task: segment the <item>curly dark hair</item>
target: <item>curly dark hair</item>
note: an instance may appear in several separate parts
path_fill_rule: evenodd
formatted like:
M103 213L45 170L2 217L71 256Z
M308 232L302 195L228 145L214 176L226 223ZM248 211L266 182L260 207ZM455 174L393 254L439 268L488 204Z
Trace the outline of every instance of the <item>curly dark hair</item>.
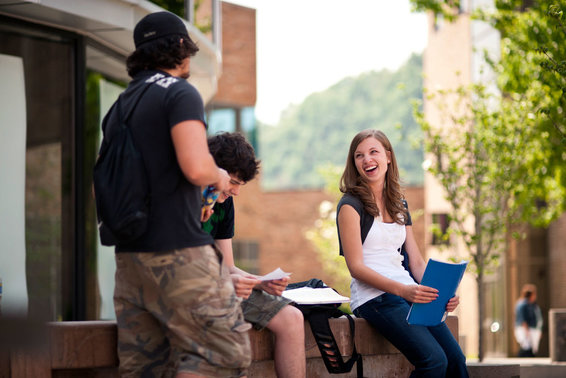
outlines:
M191 40L180 35L169 35L143 44L134 51L126 60L126 65L128 73L132 78L138 73L145 70L164 69L171 69L181 64L185 58L194 56L199 50L198 46Z
M254 149L242 134L236 132L232 133L226 132L222 132L208 138L208 147L216 163L219 167L224 169L230 174L236 175L242 181L247 182L253 179L259 171L260 161L256 159Z

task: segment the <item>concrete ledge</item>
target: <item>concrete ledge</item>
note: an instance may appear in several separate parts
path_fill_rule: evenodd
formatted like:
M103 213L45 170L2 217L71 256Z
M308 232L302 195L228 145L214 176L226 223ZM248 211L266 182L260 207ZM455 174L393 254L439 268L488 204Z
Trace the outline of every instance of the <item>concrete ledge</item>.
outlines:
M385 377L400 377L409 376L414 367L399 351L363 319L355 317L355 341L357 350L363 357L364 375L370 377L380 376ZM251 330L250 335L252 349L253 361L248 373L248 378L276 378L274 370L272 333L266 330L259 331ZM325 367L308 322L305 322L305 346L307 377L312 378L337 378L356 377L355 366L349 374L329 374ZM330 325L343 357L347 359L351 356L352 348L349 323L346 317L335 319L330 319ZM458 318L454 316L449 316L446 322L452 333L458 337Z
M526 365L521 364L520 374L521 378L562 378L566 377L566 363L551 363L544 365L540 364Z
M82 322L54 322L47 325L47 339L46 348L30 350L21 349L0 353L0 377L34 378L69 377L118 377L118 358L116 353L117 337L117 329L114 321L84 321ZM364 319L355 319L357 351L363 355L364 371L366 376L408 376L413 368L403 355L369 325ZM257 331L251 329L250 334L253 361L247 377L268 378L275 377L273 361L273 335L267 330ZM327 373L308 323L305 323L305 348L307 360L307 377L312 378L320 378L355 377L355 367L350 374L332 375ZM330 324L343 356L351 355L352 347L348 319L343 317L338 319L331 319ZM447 324L454 335L458 335L458 319L454 316L448 316Z
M469 363L468 361L467 365L470 378L520 378L520 364L508 364L486 363Z
M82 369L87 368L110 367L118 366L118 357L116 352L117 338L117 330L115 321L89 321L85 322L58 322L49 324L49 345L52 369Z

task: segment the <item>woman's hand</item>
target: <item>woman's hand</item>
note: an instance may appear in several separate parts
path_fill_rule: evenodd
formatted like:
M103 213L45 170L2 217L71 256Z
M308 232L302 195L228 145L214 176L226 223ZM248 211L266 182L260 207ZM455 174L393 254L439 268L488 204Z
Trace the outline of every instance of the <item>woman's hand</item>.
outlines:
M288 284L289 278L285 277L277 280L263 281L262 281L260 285L260 288L266 292L273 295L280 296L281 296L283 291L285 290Z
M426 286L422 285L404 285L401 295L403 298L412 303L428 303L434 301L438 296L438 290L431 287Z
M455 310L459 304L459 296L455 295L457 296L452 297L447 304L446 309L447 312L451 312Z
M232 273L231 277L235 290L237 296L246 299L249 297L252 292L253 288L257 285L261 284L261 281L251 275L245 276L241 274L236 273Z

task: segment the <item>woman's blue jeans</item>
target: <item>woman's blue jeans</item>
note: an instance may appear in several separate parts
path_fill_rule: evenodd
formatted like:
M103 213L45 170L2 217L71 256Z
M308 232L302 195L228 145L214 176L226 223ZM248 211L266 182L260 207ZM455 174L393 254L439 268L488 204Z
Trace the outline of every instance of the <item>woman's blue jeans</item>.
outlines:
M468 377L465 357L460 347L445 323L432 327L409 325L406 320L410 307L409 303L404 299L395 295L385 293L365 303L354 310L354 314L365 319L399 350L416 367L409 377L429 377L433 378L446 377Z

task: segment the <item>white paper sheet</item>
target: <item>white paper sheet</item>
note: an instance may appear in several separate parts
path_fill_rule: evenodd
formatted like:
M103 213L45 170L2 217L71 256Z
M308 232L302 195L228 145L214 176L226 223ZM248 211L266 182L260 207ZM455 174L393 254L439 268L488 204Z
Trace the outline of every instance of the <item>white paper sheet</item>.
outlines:
M276 268L276 269L269 273L263 276L259 277L258 278L262 281L266 281L282 279L283 278L288 277L292 274L290 273L285 272L279 268Z

